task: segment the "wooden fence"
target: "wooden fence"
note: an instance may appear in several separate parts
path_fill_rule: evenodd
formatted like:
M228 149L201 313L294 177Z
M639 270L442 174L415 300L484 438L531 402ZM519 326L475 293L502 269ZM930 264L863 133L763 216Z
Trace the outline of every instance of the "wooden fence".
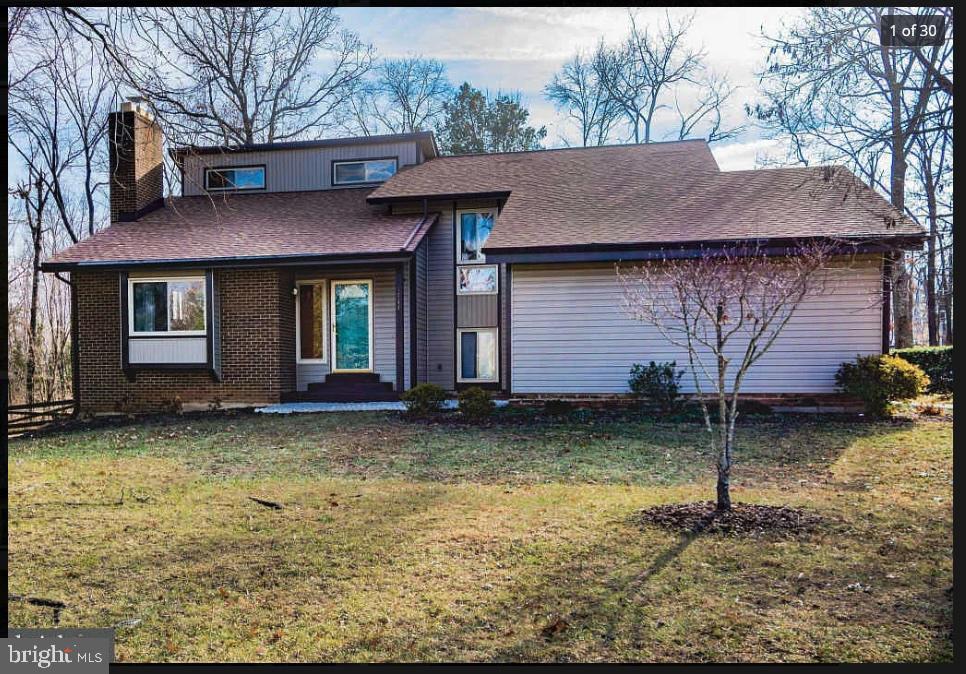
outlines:
M60 400L56 401L28 404L8 405L8 421L7 436L12 437L33 431L39 430L53 423L64 420L72 416L75 410L75 400Z

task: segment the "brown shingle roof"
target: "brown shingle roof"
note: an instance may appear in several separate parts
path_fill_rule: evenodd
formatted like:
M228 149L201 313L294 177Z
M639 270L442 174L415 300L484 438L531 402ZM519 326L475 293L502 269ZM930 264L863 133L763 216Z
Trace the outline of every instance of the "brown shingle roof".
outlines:
M435 194L510 193L484 250L591 245L654 244L758 238L922 236L923 230L894 210L888 202L845 169L820 167L721 172L703 140L641 145L437 158L407 169L370 194L370 201L429 197Z
M119 223L55 255L47 264L53 266L83 262L121 262L288 256L327 256L408 252L413 251L436 217L383 215L366 203L369 190L357 188L307 192L241 194L176 198L135 222Z

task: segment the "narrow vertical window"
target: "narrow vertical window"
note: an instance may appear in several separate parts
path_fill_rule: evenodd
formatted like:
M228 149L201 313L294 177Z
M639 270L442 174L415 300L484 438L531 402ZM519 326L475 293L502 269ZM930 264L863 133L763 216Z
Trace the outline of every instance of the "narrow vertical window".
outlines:
M498 352L497 330L492 328L459 330L459 382L494 382L498 380L497 366Z
M298 318L299 361L323 361L325 357L326 311L326 288L324 280L317 282L298 283L298 300L297 304Z

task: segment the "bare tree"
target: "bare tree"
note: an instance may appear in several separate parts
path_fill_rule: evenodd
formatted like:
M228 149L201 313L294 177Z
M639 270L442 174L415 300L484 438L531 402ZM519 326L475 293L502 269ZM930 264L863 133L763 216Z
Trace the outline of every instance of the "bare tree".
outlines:
M25 396L27 404L34 402L35 377L37 366L39 315L39 305L43 241L48 229L45 225L45 216L51 192L49 181L44 178L38 154L35 148L27 157L33 161L28 164L28 179L8 191L11 196L23 202L24 218L28 228L30 240L30 290L25 357L25 370L24 374Z
M104 48L121 83L148 100L170 139L183 138L187 144L205 141L228 144L251 144L320 136L341 124L348 99L371 66L371 47L362 43L354 33L339 29L339 20L332 7L154 7L109 10L102 21L68 9L74 27Z
M648 143L654 139L658 112L673 107L679 123L671 137L681 139L701 133L710 142L731 138L740 133L742 127L726 128L722 121L722 109L734 92L726 77L709 72L704 62L705 51L688 46L688 34L694 19L693 14L674 21L665 13L664 22L652 31L650 27L641 27L637 16L630 11L631 32L623 42L612 48L600 41L592 60L595 77L610 102L620 108L631 131L631 137L635 143ZM695 99L685 106L683 99Z
M896 209L917 219L907 200L907 177L910 156L921 133L950 131L952 97L942 79L951 80L952 56L952 8L920 8L914 13L947 13L949 30L945 44L919 49L892 49L881 46L878 34L881 16L898 12L892 8L870 8L814 7L798 22L771 40L767 66L761 74L763 101L748 110L776 135L791 139L793 155L800 161L845 162L872 184L886 191ZM912 284L908 265L902 258L892 267L894 342L899 347L912 345Z
M374 79L361 86L352 98L354 122L365 135L374 135L380 133L408 133L433 128L438 122L443 112L444 105L452 95L453 89L446 76L445 66L441 61L414 56L404 58L384 60L376 66Z
M106 132L107 115L117 93L92 48L66 27L58 14L48 11L36 21L29 39L34 46L32 57L41 64L37 67L27 67L29 74L20 80L20 84L10 89L9 108L10 144L23 161L29 164L40 162L37 175L46 180L63 229L74 244L85 235L93 234L101 220L97 200L106 182L106 154L101 146ZM71 200L83 205L83 217L72 213Z
M927 327L929 345L940 345L941 338L939 321L940 317L939 302L937 297L938 285L937 265L941 251L941 235L944 230L951 234L951 203L948 210L941 206L945 191L952 192L952 138L950 132L919 133L910 152L918 187L925 201L924 218L928 235L923 285L925 290ZM951 295L948 300L951 305Z
M699 400L712 451L717 457L717 506L720 511L731 508L730 485L739 394L748 372L772 346L806 297L825 292L828 276L823 272L832 250L830 244L804 243L800 248L779 256L771 256L758 247L729 246L722 249L698 251L697 257L682 259L669 252L661 259L628 267L617 266L617 274L623 290L624 308L628 315L655 327L666 340L686 351L696 393ZM705 402L706 390L717 407L716 426Z
M578 53L567 62L544 89L544 94L560 110L566 111L567 116L577 124L581 135L581 143L583 147L604 145L608 142L611 132L623 114L622 108L601 83L591 57Z
M700 125L704 124L708 127L703 135L709 143L721 141L737 137L745 128L741 125L724 127L722 116L722 110L727 102L737 90L725 76L709 71L705 77L698 81L698 97L692 108L682 105L676 91L674 98L674 107L679 123L677 139L682 140L694 136L699 130Z

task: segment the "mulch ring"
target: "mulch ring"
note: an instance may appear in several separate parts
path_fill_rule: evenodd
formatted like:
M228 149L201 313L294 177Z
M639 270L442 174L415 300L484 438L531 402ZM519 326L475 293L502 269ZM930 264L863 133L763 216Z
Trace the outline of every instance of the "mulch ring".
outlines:
M733 503L730 511L718 511L714 502L706 501L683 504L673 504L657 506L640 511L635 518L638 523L655 525L668 530L691 534L706 533L755 538L765 536L802 537L814 531L824 520L817 515L794 507Z

